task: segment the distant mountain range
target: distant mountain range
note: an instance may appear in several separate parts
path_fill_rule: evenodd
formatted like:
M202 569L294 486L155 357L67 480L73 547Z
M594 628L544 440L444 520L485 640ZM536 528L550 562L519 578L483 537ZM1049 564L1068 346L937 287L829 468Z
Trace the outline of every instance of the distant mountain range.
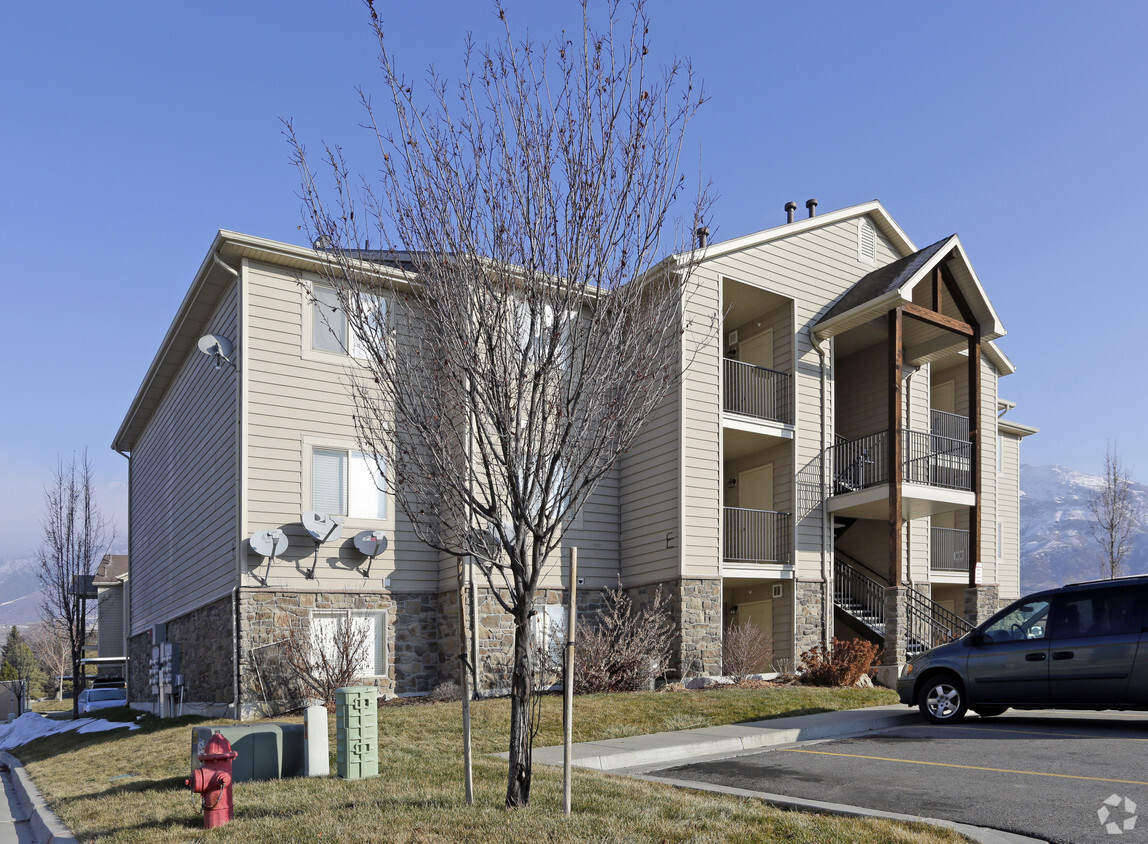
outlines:
M1021 473L1021 593L1025 593L1074 581L1093 580L1100 577L1101 550L1089 531L1092 518L1088 503L1103 484L1102 477L1084 474L1058 465L1038 466L1023 465ZM1138 524L1133 536L1131 553L1124 567L1124 574L1148 573L1148 486L1132 483L1131 492L1135 504Z
M13 625L24 627L37 622L41 616L41 599L37 574L37 562L33 557L11 558L0 561L0 627L3 631L0 638L6 637L8 629Z
M1100 556L1098 547L1088 530L1092 519L1087 504L1102 482L1101 478L1056 465L1037 466L1023 465L1021 475L1021 593L1025 593L1074 581L1097 579L1100 575ZM31 557L12 557L0 561L0 641L12 625L24 627L40 620L41 608L36 560ZM1137 506L1138 524L1130 557L1125 566L1127 574L1148 573L1148 486L1133 483L1132 492ZM126 553L126 541L124 547L115 553Z

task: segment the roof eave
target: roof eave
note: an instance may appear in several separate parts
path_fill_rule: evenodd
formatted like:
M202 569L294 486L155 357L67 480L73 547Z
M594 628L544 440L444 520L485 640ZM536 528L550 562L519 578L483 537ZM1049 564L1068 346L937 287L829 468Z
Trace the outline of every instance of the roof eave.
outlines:
M792 236L863 215L871 215L883 235L904 255L917 251L915 246L877 199L867 202L767 229L715 244L691 252L670 256L679 260L692 260L695 264L767 243L771 241Z

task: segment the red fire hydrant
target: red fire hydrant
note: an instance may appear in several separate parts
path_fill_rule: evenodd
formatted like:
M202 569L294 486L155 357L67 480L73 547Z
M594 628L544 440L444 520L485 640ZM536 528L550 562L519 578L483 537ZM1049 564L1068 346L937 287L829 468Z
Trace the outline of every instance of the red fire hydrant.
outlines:
M217 730L206 743L198 757L203 766L193 771L193 777L185 780L185 785L191 786L193 792L202 794L202 810L204 818L204 828L212 828L224 825L233 818L232 763L237 756L230 742Z

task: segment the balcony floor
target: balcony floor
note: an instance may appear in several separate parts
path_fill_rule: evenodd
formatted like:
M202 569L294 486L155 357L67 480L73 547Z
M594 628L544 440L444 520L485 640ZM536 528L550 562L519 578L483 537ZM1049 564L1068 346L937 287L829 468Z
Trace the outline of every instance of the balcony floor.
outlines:
M902 485L903 503L903 517L908 520L954 511L974 506L976 502L975 493L968 491L906 483ZM887 519L889 514L889 484L882 484L853 492L833 496L829 503L829 511L836 515L870 519Z

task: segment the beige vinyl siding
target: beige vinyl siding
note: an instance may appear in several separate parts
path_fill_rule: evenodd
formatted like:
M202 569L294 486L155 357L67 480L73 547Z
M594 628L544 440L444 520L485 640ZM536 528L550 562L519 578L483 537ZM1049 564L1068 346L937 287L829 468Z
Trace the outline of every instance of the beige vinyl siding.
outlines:
M226 365L217 369L211 359L192 348L134 445L131 455L131 499L129 513L132 562L131 635L147 631L153 623L165 622L230 593L235 583L238 493L236 408L240 373ZM204 328L204 333L216 333L232 339L237 336L238 289L233 281Z
M621 576L627 586L671 579L679 575L680 527L679 523L680 435L679 427L680 399L676 394L668 397L643 425L632 447L619 461L619 499L621 534Z
M98 657L125 657L124 616L124 590L122 586L99 588L98 607Z
M796 435L794 444L795 470L816 480L820 463L821 370L819 357L809 340L808 331L831 305L863 276L874 270L874 265L858 261L857 222L854 218L716 258L702 265L709 272L769 291L794 301L792 344ZM822 520L819 508L804 514L799 506L794 514L797 538L797 577L808 579L821 577ZM841 372L835 368L827 381L825 402L828 419L828 436L832 436L836 385L842 382ZM901 257L877 229L877 267Z
M353 360L345 355L311 352L309 334L310 306L293 272L254 262L245 264L243 273L248 314L246 451L247 455L245 535L267 528L282 528L291 539L289 550L270 570L269 586L280 588L362 591L382 589L389 577L391 591L438 591L440 556L417 539L407 520L397 513L393 495L388 495L386 519L347 519L340 544L329 543L320 549L313 580L303 576L315 562L315 544L300 526L300 513L311 508L311 455L314 447L357 450L352 414L354 410L348 387ZM353 549L352 537L360 530L382 529L389 539L388 549L371 563L369 579L360 574L367 561ZM265 562L249 553L246 569L256 569L261 577L268 570ZM260 585L248 576L245 586Z
M994 366L982 356L981 365L981 418L979 429L981 436L981 526L981 560L983 564L983 583L988 584L999 584L999 576L997 569L997 521L998 517L997 470L997 421L998 377Z
M1006 433L1001 435L1003 442L1003 467L998 480L999 506L999 517L1003 524L1003 554L998 566L998 581L1001 598L1018 598L1020 594L1020 437Z
M877 343L838 360L837 375L837 398L835 424L835 433L847 439L851 439L889 430L889 372L887 347L882 343Z
M688 326L684 340L686 354L696 347L696 352L684 375L682 386L682 495L681 506L682 540L681 574L687 577L718 577L721 570L721 464L722 360L719 331L721 326L711 326L711 321L720 309L720 277L700 270L695 277L699 282L695 293L686 301Z
M560 566L552 566L545 573L543 586L547 588L565 586L567 582L564 575L567 570L570 548L577 546L579 577L585 578L583 585L590 589L599 586L616 586L620 573L620 492L618 466L603 479L563 537Z

